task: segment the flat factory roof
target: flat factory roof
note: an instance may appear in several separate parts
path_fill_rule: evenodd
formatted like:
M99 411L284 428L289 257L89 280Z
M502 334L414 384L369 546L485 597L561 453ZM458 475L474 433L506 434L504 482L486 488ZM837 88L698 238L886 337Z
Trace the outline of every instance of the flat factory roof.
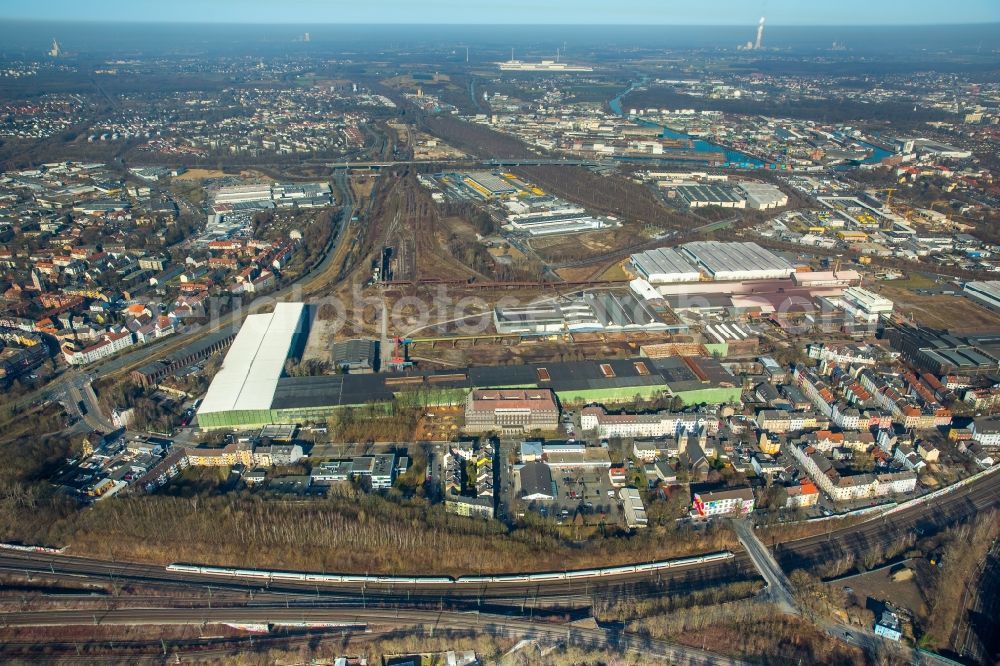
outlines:
M721 272L786 270L790 272L794 270L790 263L753 242L694 241L682 245L683 250L713 274Z
M248 316L232 344L199 409L199 414L237 410L260 410L269 409L287 358L298 333L301 329L305 305L301 303L278 303L272 313L253 315Z
M396 373L299 377L281 377L273 394L272 409L302 409L341 405L356 405L368 402L392 400L395 393L411 390L507 387L548 388L557 392L602 389L613 389L665 385L666 379L659 359L635 358L600 361L578 361L509 366L488 366L436 372ZM607 372L602 371L602 365L611 369Z
M634 265L647 275L658 274L690 274L697 280L699 270L695 267L676 250L672 248L666 247L655 249L632 255L631 259Z

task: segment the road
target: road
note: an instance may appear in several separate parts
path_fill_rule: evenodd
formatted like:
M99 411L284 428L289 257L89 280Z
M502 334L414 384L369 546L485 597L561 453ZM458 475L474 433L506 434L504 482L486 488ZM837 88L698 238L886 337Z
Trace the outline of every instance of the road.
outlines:
M828 520L829 530L819 535L780 542L775 547L775 558L785 572L803 568L809 569L837 558L849 550L862 551L873 546L890 544L901 535L932 533L947 525L962 521L979 512L1000 506L1000 472L995 471L964 487L932 500L924 500L889 514L875 514L863 522L853 526L837 528L837 520Z
M874 657L881 654L898 654L908 663L914 665L956 666L955 662L935 654L914 648L907 645L886 639L878 636L866 628L861 628L828 622L818 622L819 626L829 634L847 643L861 648L869 655Z
M747 664L742 660L624 632L617 628L589 628L571 625L558 625L494 614L423 610L348 608L292 608L271 605L256 607L179 609L175 608L153 608L117 609L101 612L86 610L34 611L4 614L0 619L5 627L31 627L173 625L203 625L225 623L330 623L336 625L365 626L369 625L418 626L432 635L435 631L449 629L512 636L522 639L542 639L558 643L565 642L591 648L609 649L640 653L644 656L667 660L672 664L715 666Z
M766 582L768 595L784 612L791 614L797 614L796 604L791 583L765 545L758 539L750 522L744 519L735 519L730 522L741 543L757 569Z
M924 530L936 529L969 517L972 513L1000 505L1000 474L990 474L955 492L913 506L889 516L872 518L860 524L837 528L832 520L829 533L780 543L775 558L784 572L840 555L841 547L887 543L897 534L917 529ZM76 578L112 579L137 582L238 589L244 591L249 587L262 587L260 580L245 581L178 572L167 572L162 566L60 555L0 551L0 570L60 574ZM652 574L630 574L603 579L600 586L591 581L560 581L488 585L481 590L467 590L460 593L467 598L508 598L529 593L535 598L560 597L591 597L600 589L614 590L625 584L648 585L663 582L700 584L713 581L752 576L754 561L743 552L732 559L665 570ZM272 582L267 589L292 593L316 592L316 585ZM397 596L403 591L408 596L416 592L397 585L375 586L368 584L367 593ZM320 585L320 592L358 593L358 583ZM455 595L454 587L421 586L422 593L436 598L444 594Z
M767 597L783 611L790 614L799 614L792 584L764 544L757 537L751 524L746 519L731 520L734 530L758 571L767 583ZM861 648L872 657L882 653L902 652L905 659L912 664L937 664L948 666L947 660L930 653L916 651L907 646L887 640L876 635L870 630L823 619L816 619L818 626L835 638Z
M385 621L389 617L427 624L427 612L413 606L433 604L466 629L473 625L483 631L498 626L520 632L545 631L544 637L561 637L630 649L647 648L650 643L637 637L612 635L608 629L588 630L566 627L553 628L523 619L523 614L544 614L547 608L586 609L597 599L640 598L662 595L665 584L673 594L686 588L751 576L754 561L761 568L772 587L781 591L776 600L787 602L790 590L783 572L835 556L841 548L882 543L907 530L935 529L1000 504L998 492L999 474L989 474L954 492L909 506L891 515L869 519L861 524L831 529L829 533L779 544L777 559L761 555L762 544L744 534L743 541L751 555L741 554L726 562L667 570L654 577L649 574L630 574L603 581L546 581L539 583L484 584L482 588L458 589L452 585L410 587L402 584L314 584L252 579L241 580L167 571L161 566L90 559L81 557L0 551L0 571L78 582L164 585L203 596L206 591L221 598L256 594L265 607L239 611L213 608L211 600L194 609L120 609L95 619L93 610L10 614L4 619L8 624L124 622L219 621L224 613L230 620L300 618L366 622ZM902 646L884 642L866 630L830 624L823 629L876 655L881 650L897 651ZM913 653L910 658L921 663L945 663L926 653ZM677 646L653 644L664 655ZM359 598L362 611L383 614L377 617L358 615ZM275 605L272 595L287 595ZM691 658L688 652L670 658ZM717 660L691 663L730 663ZM784 569L776 568L776 560L783 563ZM424 613L408 618L405 613Z
M299 278L296 282L256 299L247 306L216 317L211 323L190 332L177 334L86 366L84 375L72 368L66 370L56 379L40 389L24 395L12 403L15 407L22 409L39 400L44 401L58 400L60 396L88 390L90 378L99 375L104 377L133 369L184 347L203 337L230 327L235 330L245 317L260 306L315 287L325 280L341 244L348 235L343 231L348 227L355 212L355 203L344 174L338 172L334 177L334 182L341 194L342 210L335 235L322 260ZM99 411L96 418L84 419L94 429L110 429L110 425L102 425ZM75 398L73 405L81 398Z

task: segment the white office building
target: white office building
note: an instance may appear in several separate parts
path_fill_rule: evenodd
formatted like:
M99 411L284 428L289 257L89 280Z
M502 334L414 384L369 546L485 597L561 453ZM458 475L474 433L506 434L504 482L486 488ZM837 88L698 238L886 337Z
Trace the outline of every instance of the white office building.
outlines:
M845 312L856 318L871 322L876 321L880 316L891 317L894 305L892 301L861 287L848 287L841 296L841 305Z

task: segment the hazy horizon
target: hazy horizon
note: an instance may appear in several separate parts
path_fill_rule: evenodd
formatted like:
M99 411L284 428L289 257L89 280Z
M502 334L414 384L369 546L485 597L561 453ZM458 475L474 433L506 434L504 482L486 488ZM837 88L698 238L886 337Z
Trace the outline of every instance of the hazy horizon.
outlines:
M1000 4L992 0L966 0L948 5L935 0L842 0L837 3L804 3L799 0L714 0L704 3L670 0L637 0L616 4L600 0L510 0L491 8L461 0L376 0L366 3L333 3L320 0L287 0L281 4L266 0L175 0L170 3L137 3L131 0L93 0L84 4L74 0L49 0L44 3L11 3L0 9L0 18L7 20L58 20L127 23L141 22L264 24L364 25L369 24L420 25L624 25L713 26L755 24L762 15L771 26L898 25L972 25L1000 22Z
M129 19L75 18L7 18L0 16L2 20L9 22L60 24L87 24L148 25L167 26L171 25L226 26L245 26L256 27L279 26L283 28L307 26L334 27L377 27L387 25L395 27L473 27L477 28L494 27L574 27L595 28L603 26L594 23L554 22L520 23L445 22L345 21L292 21L286 22L264 21L208 21ZM766 28L810 28L825 29L848 28L854 29L879 28L949 28L970 27L983 28L1000 25L1000 18L990 21L903 23L785 23L766 21ZM635 23L615 23L607 24L617 28L681 27L706 28L756 28L757 23L668 23L639 22Z
M624 54L639 49L674 50L731 50L755 37L756 25L699 26L619 25L611 26L569 25L349 24L296 23L292 24L190 23L77 21L21 21L0 22L0 52L27 57L45 54L55 37L67 52L96 55L107 54L295 54L372 53L384 49L408 48L439 53L471 45L473 61L508 56L512 47L519 58L554 54L557 48L571 58L599 52ZM966 53L992 59L1000 50L1000 30L991 25L903 26L766 26L763 43L770 52L823 53L833 45L858 53L933 55L938 52ZM309 41L302 39L308 31Z

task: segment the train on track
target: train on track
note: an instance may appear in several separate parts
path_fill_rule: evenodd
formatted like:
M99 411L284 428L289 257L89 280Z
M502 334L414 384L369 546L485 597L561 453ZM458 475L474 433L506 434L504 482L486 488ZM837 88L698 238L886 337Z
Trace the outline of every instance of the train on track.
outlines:
M18 544L4 543L0 543L0 549L31 553L48 554L61 554L65 551L65 547L61 548L55 548L39 546L30 546Z
M321 573L229 568L180 563L169 564L166 568L170 572L244 578L313 583L353 583L376 584L431 585L470 585L545 582L545 581L587 579L656 571L731 559L735 555L730 551L721 551L692 557L630 565L557 572L462 576L457 578L448 576L407 576Z

